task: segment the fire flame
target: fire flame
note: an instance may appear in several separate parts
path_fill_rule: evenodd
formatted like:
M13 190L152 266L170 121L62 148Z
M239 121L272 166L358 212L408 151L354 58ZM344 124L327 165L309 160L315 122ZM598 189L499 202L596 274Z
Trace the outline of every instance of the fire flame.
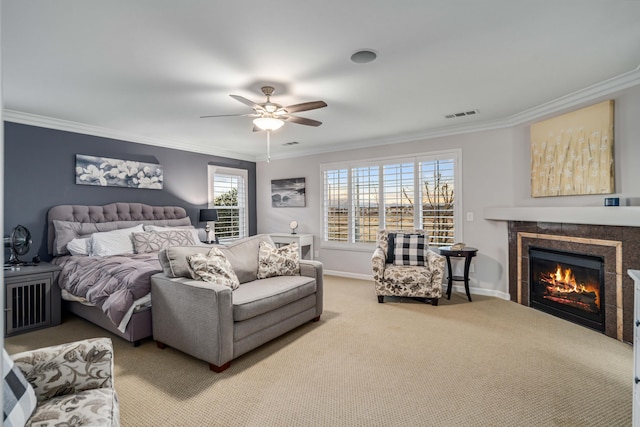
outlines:
M595 303L600 306L599 287L597 284L593 284L577 283L573 271L569 268L564 269L559 265L557 265L556 272L542 273L542 282L546 283L548 289L553 291L554 293L567 295L574 294L595 294Z

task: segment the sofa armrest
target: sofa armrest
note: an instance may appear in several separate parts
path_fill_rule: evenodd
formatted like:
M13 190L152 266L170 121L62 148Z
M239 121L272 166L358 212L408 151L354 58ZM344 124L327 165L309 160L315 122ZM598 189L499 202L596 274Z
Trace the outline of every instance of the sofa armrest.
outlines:
M38 401L48 400L53 397L76 393L81 391L102 388L113 388L113 349L111 339L107 338L93 338L19 353L11 356L11 357L33 387Z
M375 282L381 283L383 279L385 265L386 259L384 252L381 247L377 247L374 252L372 256L373 277Z
M431 250L427 250L427 264L429 268L432 272L432 283L441 283L443 282L445 266L445 257Z
M316 295L317 299L316 308L316 315L317 317L321 315L323 310L323 265L320 261L304 260L300 260L300 276L313 277L316 281Z
M170 278L162 273L151 276L152 326L154 339L207 362L220 366L233 359L233 315L232 292L229 287L197 280L182 278Z

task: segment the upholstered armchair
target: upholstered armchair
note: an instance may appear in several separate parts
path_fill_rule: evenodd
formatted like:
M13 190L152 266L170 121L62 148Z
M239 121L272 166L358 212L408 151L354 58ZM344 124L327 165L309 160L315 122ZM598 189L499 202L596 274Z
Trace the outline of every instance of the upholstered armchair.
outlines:
M377 247L372 256L373 274L378 302L383 304L385 296L395 296L424 298L425 302L430 301L432 305L436 306L442 294L442 284L446 259L428 248L428 236L424 230L379 230L377 237Z
M48 426L119 426L119 403L113 383L113 350L110 338L93 338L70 343L15 354L9 357L5 349L3 359L4 372L5 382L5 419L5 425ZM11 408L7 407L7 401L11 402Z

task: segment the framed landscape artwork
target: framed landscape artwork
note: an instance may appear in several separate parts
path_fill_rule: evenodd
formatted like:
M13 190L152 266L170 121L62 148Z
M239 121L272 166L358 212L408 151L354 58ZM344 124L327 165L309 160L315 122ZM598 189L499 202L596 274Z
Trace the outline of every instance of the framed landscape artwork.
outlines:
M289 179L271 180L271 187L272 207L306 207L305 182L305 178L293 178Z
M614 103L612 99L588 107L531 125L531 197L538 197L597 194L609 194L614 192L613 122Z

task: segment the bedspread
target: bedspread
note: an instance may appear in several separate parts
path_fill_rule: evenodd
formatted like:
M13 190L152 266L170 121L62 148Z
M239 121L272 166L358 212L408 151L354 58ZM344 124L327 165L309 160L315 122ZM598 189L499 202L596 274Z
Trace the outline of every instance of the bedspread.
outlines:
M159 262L157 253L146 253L144 254L108 256L104 257L72 256L65 256L54 258L52 262L62 267L58 282L61 288L78 297L84 298L90 303L100 308L116 326L120 325L123 318L134 302L150 292L150 276L162 271Z

